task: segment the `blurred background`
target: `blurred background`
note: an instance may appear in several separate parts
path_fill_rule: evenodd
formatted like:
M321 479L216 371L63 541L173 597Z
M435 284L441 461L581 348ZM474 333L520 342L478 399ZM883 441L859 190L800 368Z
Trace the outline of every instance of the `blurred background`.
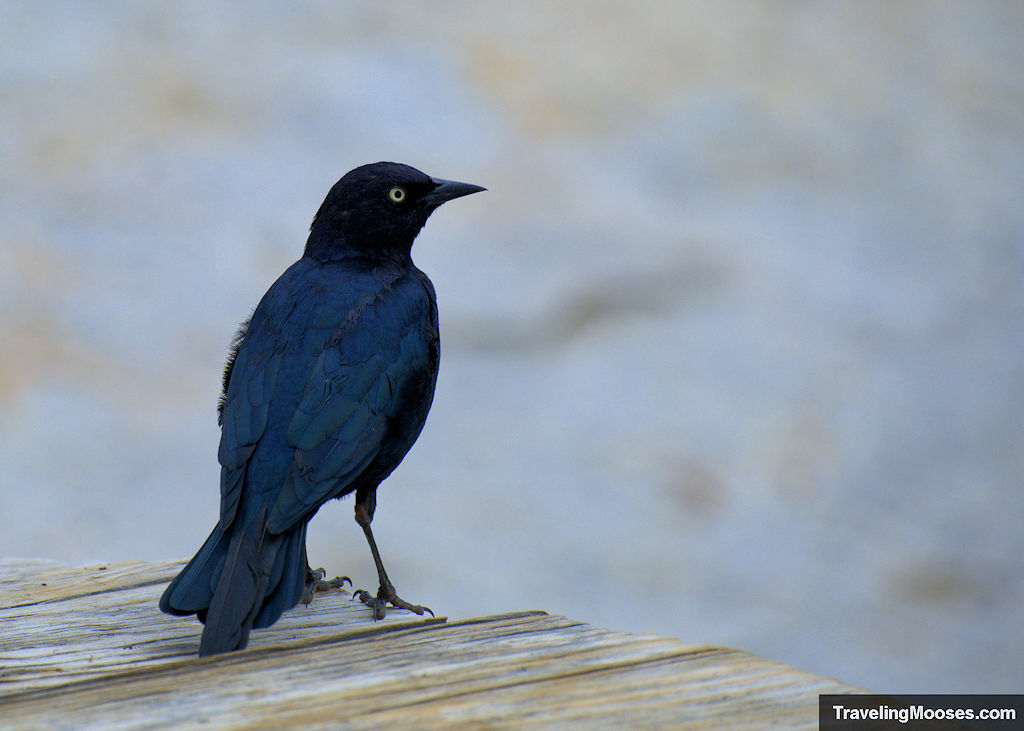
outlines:
M216 403L227 342L269 285L300 254L312 215L337 177L358 164L391 159L490 189L435 213L413 251L436 285L441 315L442 368L433 410L418 444L382 489L374 529L401 595L453 618L537 607L610 627L733 646L873 690L887 692L1021 692L1024 670L1024 5L1008 2L474 2L54 3L37 1L0 4L0 555L86 561L188 557L217 520ZM373 564L347 500L325 507L311 524L310 561L373 589Z

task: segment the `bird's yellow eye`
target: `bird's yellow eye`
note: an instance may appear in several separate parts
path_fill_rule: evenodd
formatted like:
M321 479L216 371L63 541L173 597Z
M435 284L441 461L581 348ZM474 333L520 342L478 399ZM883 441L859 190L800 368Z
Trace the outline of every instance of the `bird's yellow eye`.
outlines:
M401 203L405 201L407 197L407 193L405 189L399 186L395 186L390 189L388 193L389 199L394 203Z

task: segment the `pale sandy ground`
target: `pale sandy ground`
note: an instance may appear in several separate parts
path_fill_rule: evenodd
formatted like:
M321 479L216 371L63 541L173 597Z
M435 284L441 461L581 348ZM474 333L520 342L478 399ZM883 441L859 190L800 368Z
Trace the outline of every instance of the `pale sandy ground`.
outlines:
M1024 417L1024 6L1013 3L668 3L667 2L290 4L152 3L145 6L3 3L0 18L0 554L74 560L159 559L192 554L216 518L215 406L221 364L234 326L301 249L310 217L335 179L355 164L390 158L491 189L436 213L416 245L417 261L436 281L442 316L443 366L433 413L415 450L382 489L375 530L401 593L454 617L538 607L605 625L734 646L880 691L1020 692L1024 678ZM347 502L326 507L312 525L312 559L369 585L373 568Z

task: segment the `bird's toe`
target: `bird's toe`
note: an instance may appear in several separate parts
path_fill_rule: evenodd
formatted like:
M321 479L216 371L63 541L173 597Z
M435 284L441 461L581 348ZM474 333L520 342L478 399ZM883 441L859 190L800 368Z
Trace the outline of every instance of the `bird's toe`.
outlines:
M306 583L302 597L302 602L307 605L311 602L315 593L342 589L346 581L350 586L352 583L350 578L346 576L337 576L329 580L325 579L327 573L323 567L316 569L307 569Z
M428 607L410 603L402 599L392 589L389 591L383 586L375 597L366 590L358 590L353 594L353 598L357 599L374 610L374 619L384 619L389 604L394 608L406 610L420 616L428 612L434 618L434 612Z

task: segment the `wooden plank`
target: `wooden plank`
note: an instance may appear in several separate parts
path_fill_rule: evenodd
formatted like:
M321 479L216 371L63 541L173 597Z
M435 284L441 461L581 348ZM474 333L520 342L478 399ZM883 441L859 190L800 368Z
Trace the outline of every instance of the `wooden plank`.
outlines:
M57 565L49 573L38 564L24 565L27 581L8 598L0 596L0 700L10 693L88 679L99 674L122 672L159 665L193 655L197 651L201 625L193 618L174 618L158 612L158 595L183 565L182 561L153 564L148 574L140 563L75 566ZM377 631L388 625L425 621L408 612L390 612L381 622L366 622L368 608L352 600L347 592L335 591L318 594L311 606L294 608L270 629L254 631L250 639L252 648L299 638L315 639L329 632Z
M0 575L30 574L30 583L47 583L39 595L30 585L17 590L17 606L0 599L0 728L173 727L177 728L376 727L395 725L427 729L457 726L501 728L585 726L590 727L814 728L817 718L817 693L855 692L853 688L733 649L686 645L677 639L615 631L540 612L525 612L448 622L397 612L376 623L367 608L341 591L317 596L312 605L289 611L274 627L254 632L249 650L203 659L195 657L200 627L196 621L160 615L155 603L166 580L137 583L148 575L144 567L118 567L123 578L96 592L95 573L83 571L76 590L75 567L7 564ZM24 604L33 596L51 596L54 583L65 587L59 597ZM180 564L153 564L153 577L163 576Z
M182 562L177 560L155 563L136 561L72 565L37 559L1 559L0 564L0 608L20 606L72 596L82 596L116 589L160 583L167 584L183 566Z

